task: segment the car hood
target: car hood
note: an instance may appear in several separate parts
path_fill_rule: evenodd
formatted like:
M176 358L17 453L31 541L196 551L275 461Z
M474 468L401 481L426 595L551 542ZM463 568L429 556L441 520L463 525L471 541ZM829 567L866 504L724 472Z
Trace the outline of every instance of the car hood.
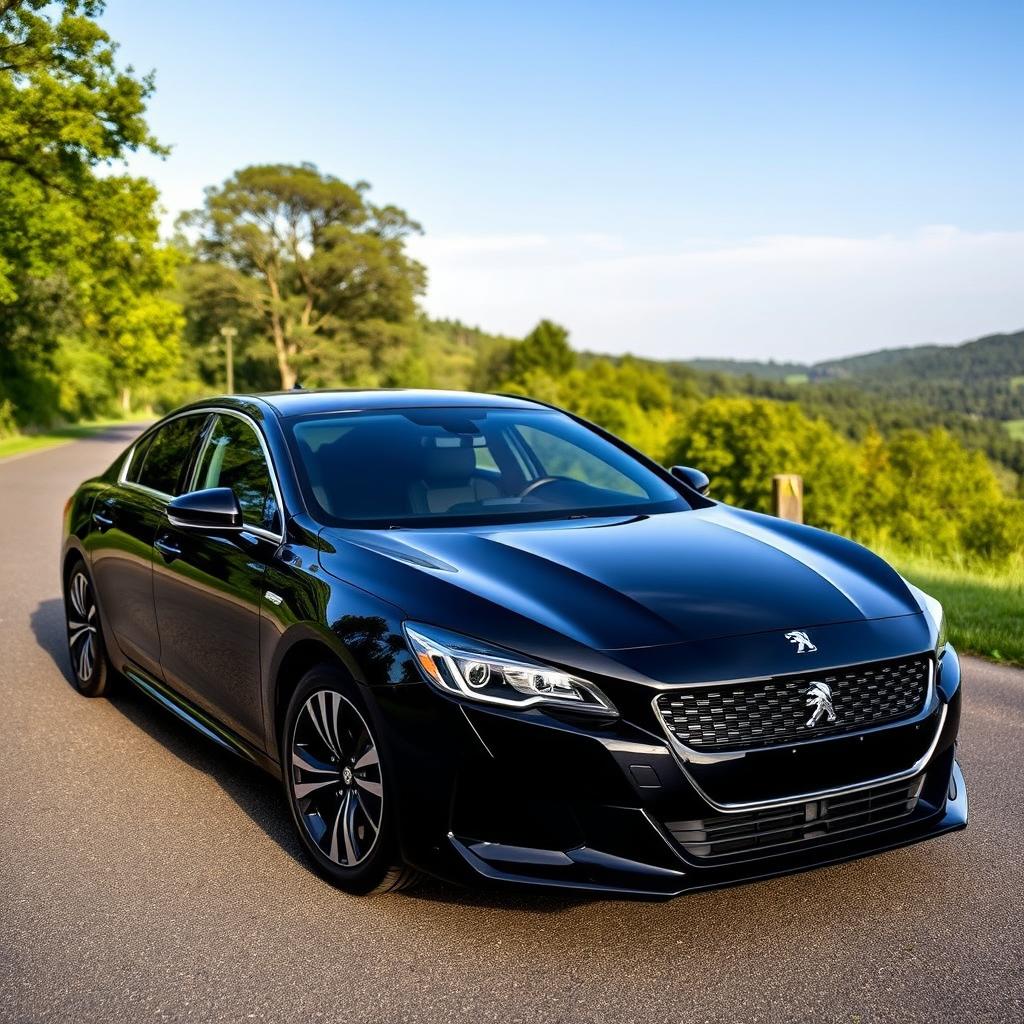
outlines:
M322 532L329 549L321 558L327 571L391 601L412 618L480 635L474 624L512 616L520 625L524 619L597 650L610 651L916 614L921 611L901 577L883 561L860 546L832 534L719 504L707 509L647 516L462 528L377 531L332 529Z

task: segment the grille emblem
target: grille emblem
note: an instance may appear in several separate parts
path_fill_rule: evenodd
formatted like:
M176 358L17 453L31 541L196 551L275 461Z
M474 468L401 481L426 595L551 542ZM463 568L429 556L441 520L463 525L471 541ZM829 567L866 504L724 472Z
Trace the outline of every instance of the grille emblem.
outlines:
M797 646L797 654L803 654L817 651L817 647L811 641L807 633L808 632L795 630L784 635L786 639Z
M817 681L813 681L806 692L806 706L813 709L810 717L806 724L808 728L813 728L822 718L827 716L827 723L835 722L837 718L833 705L831 688L827 684Z

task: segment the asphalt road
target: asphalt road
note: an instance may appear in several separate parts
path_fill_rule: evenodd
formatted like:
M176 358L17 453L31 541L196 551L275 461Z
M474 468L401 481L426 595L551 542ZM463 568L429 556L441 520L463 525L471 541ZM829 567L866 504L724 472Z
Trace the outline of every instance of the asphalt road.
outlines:
M787 878L655 903L468 892L431 884L413 894L366 901L347 897L317 879L300 852L275 782L218 750L133 691L111 701L82 699L68 682L57 572L59 521L64 501L79 480L111 462L130 434L121 431L0 464L0 1021L104 1022L169 1020L398 1022L403 1021L842 1021L1023 1020L1024 1007L1024 673L966 659L963 760L971 801L970 829L911 849Z

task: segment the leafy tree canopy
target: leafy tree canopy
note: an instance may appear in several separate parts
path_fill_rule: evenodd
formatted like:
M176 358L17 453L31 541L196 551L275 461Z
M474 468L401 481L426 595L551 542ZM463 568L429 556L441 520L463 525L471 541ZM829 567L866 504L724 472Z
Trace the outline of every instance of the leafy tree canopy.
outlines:
M156 367L173 363L178 338L173 314L154 297L170 284L173 267L157 245L156 192L147 181L124 175L98 174L96 169L140 148L163 152L149 133L143 114L153 81L116 66L114 44L96 21L104 6L100 0L65 0L60 4L35 0L0 0L0 398L13 403L21 420L38 421L93 412L84 396L98 394L97 376L107 378L106 394L152 377ZM59 375L61 346L84 347L101 354L103 369L91 358L80 390ZM144 357L128 352L136 344L149 354ZM154 360L154 344L162 348Z
M220 187L207 189L204 207L185 216L181 224L198 232L196 250L200 260L217 263L232 273L223 277L225 295L244 304L261 323L273 347L281 388L292 388L300 372L308 379L325 382L351 371L347 364L369 349L386 352L392 345L396 325L413 319L416 295L425 287L425 269L405 252L405 239L420 227L396 206L377 206L368 201L365 181L350 185L309 165L281 165L252 166L238 171Z

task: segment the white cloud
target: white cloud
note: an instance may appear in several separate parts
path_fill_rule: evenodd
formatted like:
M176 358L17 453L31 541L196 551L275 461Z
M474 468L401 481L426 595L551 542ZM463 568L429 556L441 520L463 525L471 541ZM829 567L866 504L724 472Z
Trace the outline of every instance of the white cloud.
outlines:
M727 244L701 242L642 249L609 235L490 235L416 239L412 248L431 273L426 308L434 315L455 317L497 332L522 335L543 315L569 326L576 347L668 357L709 356L815 360L892 345L957 342L989 332L1024 328L1024 232L972 232L937 225L908 234L866 238L780 235Z

